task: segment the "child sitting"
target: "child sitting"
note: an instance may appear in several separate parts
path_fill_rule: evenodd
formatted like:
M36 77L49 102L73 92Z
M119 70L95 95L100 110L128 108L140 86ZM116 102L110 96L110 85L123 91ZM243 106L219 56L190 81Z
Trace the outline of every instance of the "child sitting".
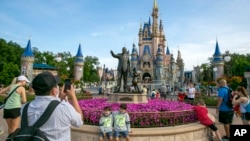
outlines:
M121 104L120 107L119 111L113 112L112 111L114 118L114 133L115 141L119 141L119 136L121 135L126 138L126 141L129 141L129 133L131 132L130 125L130 118L126 110L127 109L127 105L125 104Z
M113 117L111 113L111 108L109 106L105 106L107 107L104 107L103 114L100 119L99 121L100 131L101 129L99 136L99 141L102 141L104 137L106 137L110 140L108 141L112 141L112 137L113 123Z

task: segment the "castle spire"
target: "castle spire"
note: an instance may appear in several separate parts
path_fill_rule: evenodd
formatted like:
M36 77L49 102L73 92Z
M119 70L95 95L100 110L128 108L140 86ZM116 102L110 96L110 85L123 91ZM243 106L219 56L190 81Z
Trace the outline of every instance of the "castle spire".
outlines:
M81 44L79 44L78 50L76 56L77 57L83 57L81 48Z
M31 47L31 43L30 39L29 39L26 47L22 55L23 56L30 57L34 57Z

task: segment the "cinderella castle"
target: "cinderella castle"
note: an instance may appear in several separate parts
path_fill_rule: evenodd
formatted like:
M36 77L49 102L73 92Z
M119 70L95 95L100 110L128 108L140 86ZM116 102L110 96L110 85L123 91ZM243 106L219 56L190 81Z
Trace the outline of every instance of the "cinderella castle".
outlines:
M166 82L179 83L183 82L184 72L184 63L179 50L178 53L177 60L174 59L173 54L170 53L166 37L164 31L162 20L158 20L159 10L158 5L156 0L154 0L152 14L151 13L152 18L152 22L150 17L147 23L146 21L143 25L141 23L139 30L139 35L138 33L139 39L138 48L133 44L131 55L131 68L135 68L140 71L142 81L148 81L161 82L159 83Z

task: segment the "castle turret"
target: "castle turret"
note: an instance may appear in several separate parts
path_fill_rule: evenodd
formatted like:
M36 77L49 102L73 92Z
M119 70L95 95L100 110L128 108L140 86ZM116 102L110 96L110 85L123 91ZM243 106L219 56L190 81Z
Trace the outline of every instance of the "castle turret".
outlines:
M81 44L79 44L78 50L76 56L75 55L74 66L74 80L80 80L83 76L83 68L84 64L82 52L81 48Z
M179 75L180 73L179 78L178 82L181 84L181 87L184 81L184 63L182 58L181 55L180 51L178 49L178 54L176 62L179 69Z
M212 70L214 70L213 73L213 77L215 81L218 77L222 77L224 74L224 64L223 55L221 54L217 39L216 40L215 52L214 52L212 64L213 68L217 68Z
M158 7L157 2L158 1L154 0L153 10L152 14L153 20L152 35L153 36L157 36L158 32Z
M136 48L135 44L133 44L133 47L131 55L131 69L134 68L138 69L137 68L138 64L138 58L139 60L138 53L138 52Z
M28 43L21 57L21 75L23 75L27 76L27 77L30 81L33 80L33 69L34 57L31 47L31 42L29 38Z
M163 80L164 78L164 73L165 75L164 71L164 67L163 69L164 64L163 53L162 48L161 50L160 45L157 50L155 62L156 63L156 67L155 72L156 80ZM162 83L161 81L160 83Z

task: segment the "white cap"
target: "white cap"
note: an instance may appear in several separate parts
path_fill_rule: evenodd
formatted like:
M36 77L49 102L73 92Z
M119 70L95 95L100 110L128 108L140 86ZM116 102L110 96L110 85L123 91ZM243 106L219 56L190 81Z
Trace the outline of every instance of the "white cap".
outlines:
M17 81L26 81L27 83L31 82L24 76L22 75L18 77L17 76Z

